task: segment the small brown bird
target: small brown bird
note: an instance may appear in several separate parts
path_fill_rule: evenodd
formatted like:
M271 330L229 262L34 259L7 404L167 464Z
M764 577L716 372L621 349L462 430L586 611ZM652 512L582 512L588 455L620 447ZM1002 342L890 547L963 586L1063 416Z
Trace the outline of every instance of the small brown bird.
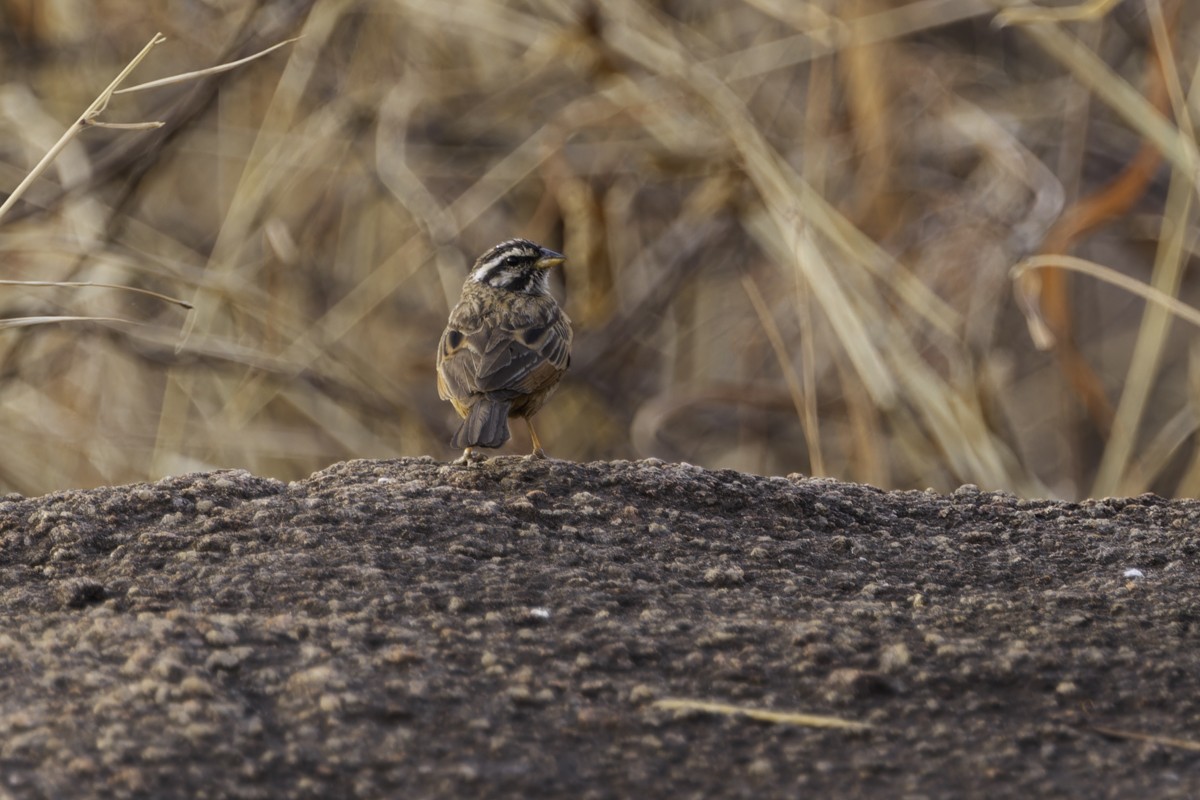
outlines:
M465 448L461 461L470 462L473 447L498 448L510 438L508 417L523 417L529 426L534 458L546 458L530 420L553 392L568 367L573 334L569 319L548 291L548 269L565 261L564 255L520 238L498 244L477 259L441 338L436 358L439 396L450 401L464 421L452 439L454 446Z

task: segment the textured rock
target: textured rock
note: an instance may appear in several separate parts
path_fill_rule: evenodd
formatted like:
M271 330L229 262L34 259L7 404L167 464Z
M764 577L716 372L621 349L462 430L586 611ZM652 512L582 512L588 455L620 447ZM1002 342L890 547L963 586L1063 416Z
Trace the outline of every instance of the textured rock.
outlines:
M1200 724L1199 504L1144 497L1063 505L965 489L954 494L892 493L825 480L766 478L657 462L576 464L504 458L468 468L419 460L344 462L291 485L235 472L190 475L149 484L0 500L0 774L13 797L652 796L760 797L807 793L829 796L1193 796L1200 791L1200 757L1182 746L1099 733L1097 729L1196 740ZM817 727L655 705L670 697L827 716L871 726L863 730Z

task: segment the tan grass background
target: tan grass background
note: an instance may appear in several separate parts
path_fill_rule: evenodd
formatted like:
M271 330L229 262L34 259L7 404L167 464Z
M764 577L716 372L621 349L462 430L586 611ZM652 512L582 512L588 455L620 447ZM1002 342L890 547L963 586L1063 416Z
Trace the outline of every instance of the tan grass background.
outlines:
M1195 328L1094 277L1071 276L1074 336L1118 414L1111 432L1089 419L1053 354L1036 349L1013 297L1010 268L1035 252L1063 209L1116 176L1148 136L1168 154L1130 211L1077 242L1070 251L1195 305L1195 144L1188 117L1200 43L1200 9L1186 7L1171 27L1167 70L1178 106L1172 120L1155 119L1141 98L1158 5L1154 2L1089 3L1102 17L995 26L998 4L984 0L523 0L144 0L0 0L0 187L8 192L156 30L169 38L132 75L132 83L230 61L297 34L302 40L233 73L114 99L106 120L167 122L156 132L84 131L0 226L3 279L109 281L191 299L194 312L105 289L0 287L0 318L54 314L116 316L131 323L65 323L0 331L0 489L29 494L232 466L290 480L349 457L452 456L453 411L436 397L432 352L471 259L494 242L520 234L565 251L570 259L555 287L577 327L573 368L537 426L551 455L572 460L656 457L769 474L805 472L899 488L951 489L964 482L1041 497L1153 492L1193 496L1200 485ZM529 446L519 424L510 454Z

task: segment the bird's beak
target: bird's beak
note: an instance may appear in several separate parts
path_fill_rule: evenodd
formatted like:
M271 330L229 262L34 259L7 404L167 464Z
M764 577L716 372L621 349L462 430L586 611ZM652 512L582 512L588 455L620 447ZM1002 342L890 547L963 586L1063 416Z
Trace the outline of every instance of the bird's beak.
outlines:
M540 258L535 262L535 266L540 269L548 269L563 263L567 259L562 254L547 248L542 248Z

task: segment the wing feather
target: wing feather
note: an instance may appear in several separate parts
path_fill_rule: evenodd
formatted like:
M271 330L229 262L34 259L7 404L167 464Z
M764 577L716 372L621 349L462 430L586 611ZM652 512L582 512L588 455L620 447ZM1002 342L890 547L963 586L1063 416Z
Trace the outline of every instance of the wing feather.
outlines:
M494 337L491 351L484 354L477 379L480 391L512 393L516 395L533 394L551 386L560 379L569 362L569 351L572 335L569 321L560 310L556 309L552 317L545 325L528 326L517 330L498 330L504 337Z
M523 319L521 325L484 327L476 314L451 315L450 324L441 337L438 353L438 380L439 396L466 407L473 404L479 395L488 395L500 400L509 400L536 393L557 383L568 366L572 332L569 319L557 306L552 306L538 319Z

